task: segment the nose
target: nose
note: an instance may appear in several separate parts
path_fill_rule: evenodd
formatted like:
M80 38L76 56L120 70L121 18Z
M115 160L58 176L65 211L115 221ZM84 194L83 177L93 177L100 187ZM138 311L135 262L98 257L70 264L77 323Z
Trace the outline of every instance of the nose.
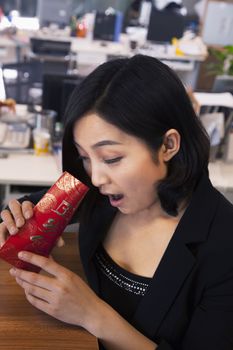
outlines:
M109 180L109 178L105 171L104 170L101 165L97 164L92 164L90 174L92 184L97 187L102 187L100 186L107 184Z

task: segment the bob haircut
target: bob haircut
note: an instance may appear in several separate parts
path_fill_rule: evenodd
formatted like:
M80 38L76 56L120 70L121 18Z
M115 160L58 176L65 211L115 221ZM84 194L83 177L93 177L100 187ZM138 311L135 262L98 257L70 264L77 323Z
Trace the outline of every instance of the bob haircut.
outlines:
M191 102L182 83L173 71L166 65L154 58L142 55L136 55L131 58L116 59L102 64L88 76L84 80L73 92L68 104L65 115L66 123L63 138L63 170L72 174L90 187L89 198L95 193L95 199L103 197L91 183L89 178L84 169L83 165L73 141L73 131L74 123L90 112L94 112L100 117L127 133L143 140L154 155L162 145L164 136L167 130L173 128L177 130L181 137L181 146L179 151L168 163L168 174L157 186L157 192L162 208L170 215L176 216L178 207L181 202L190 198L197 182L204 171L208 174L209 144L209 139L193 109Z

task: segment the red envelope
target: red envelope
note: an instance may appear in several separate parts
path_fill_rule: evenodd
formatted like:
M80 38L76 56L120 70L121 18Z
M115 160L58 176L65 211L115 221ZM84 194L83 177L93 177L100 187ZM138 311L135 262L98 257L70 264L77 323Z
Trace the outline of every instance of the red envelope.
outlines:
M57 240L64 230L81 201L84 197L89 188L66 171L62 175L37 204L34 208L34 214L32 218L26 221L25 225L21 228L17 234L9 237L0 249L0 257L9 263L18 268L36 272L40 271L41 268L18 259L18 253L23 250L33 252L48 257Z

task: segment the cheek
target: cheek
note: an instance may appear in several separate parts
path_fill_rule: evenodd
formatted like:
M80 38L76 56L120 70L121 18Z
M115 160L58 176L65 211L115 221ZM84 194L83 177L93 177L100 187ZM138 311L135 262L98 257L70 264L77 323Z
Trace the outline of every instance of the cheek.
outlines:
M89 163L85 163L84 161L83 166L83 167L88 176L91 178L91 165Z
M156 194L156 183L163 178L164 175L163 172L158 171L158 169L141 168L136 170L138 171L131 174L128 173L124 178L124 182L122 183L126 191L138 197L138 196L142 198L147 197L147 198L152 197L154 198Z

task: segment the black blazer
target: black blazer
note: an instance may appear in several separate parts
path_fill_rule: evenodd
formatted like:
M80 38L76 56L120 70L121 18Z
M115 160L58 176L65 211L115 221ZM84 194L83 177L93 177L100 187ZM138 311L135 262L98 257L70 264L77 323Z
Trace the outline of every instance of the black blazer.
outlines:
M208 178L204 175L199 183L190 203L178 225L152 280L150 287L140 303L131 321L134 326L145 335L159 344L158 350L228 350L233 349L233 207L217 190L213 188ZM106 234L117 211L106 202L98 206L93 212L92 218L88 224L80 224L80 230L79 241L81 258L87 278L92 288L99 294L98 278L92 259L99 244Z

